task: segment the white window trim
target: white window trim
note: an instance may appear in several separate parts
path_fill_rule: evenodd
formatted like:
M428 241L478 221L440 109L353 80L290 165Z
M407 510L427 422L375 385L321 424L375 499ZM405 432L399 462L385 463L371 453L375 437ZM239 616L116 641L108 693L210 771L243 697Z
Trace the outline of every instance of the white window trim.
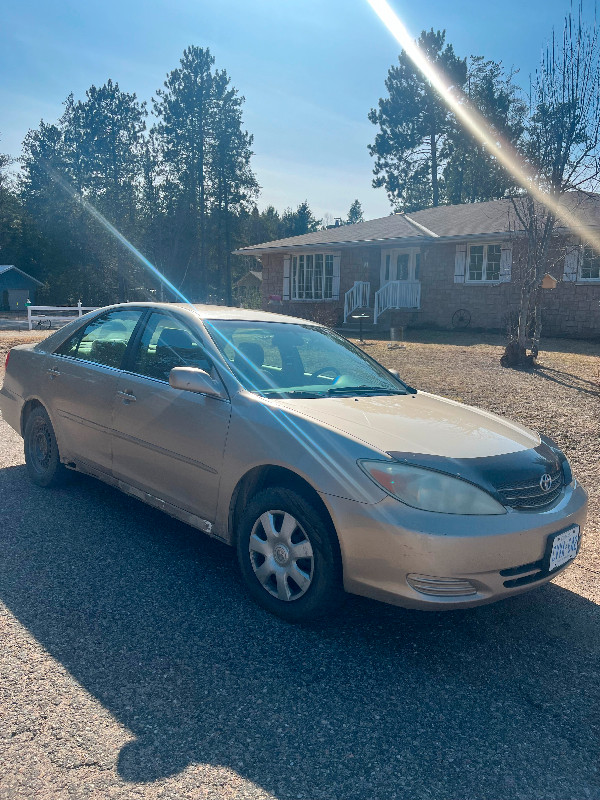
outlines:
M332 250L321 250L317 251L313 251L295 252L290 255L289 298L290 302L299 303L318 303L339 302L339 286L336 294L336 285L335 260L333 265L332 284L332 297L308 298L304 297L300 298L294 295L297 290L297 283L294 282L294 259L309 256L313 256L313 288L314 286L314 272L315 256L323 256L323 271L322 286L324 291L325 283L325 260L326 256L341 258L341 252Z
M600 277L596 278L586 278L582 277L583 264L584 260L584 254L586 245L582 243L579 248L579 253L577 269L577 282L585 285L590 284L600 284ZM600 258L600 254L596 257Z
M502 242L498 241L492 241L480 242L482 241L468 244L467 248L465 268L465 283L472 285L477 285L486 284L491 285L501 283L501 264L498 278L489 279L483 275L487 275L487 248L494 245L499 247L502 253ZM482 269L482 280L472 279L469 277L470 271L470 262L471 248L484 246L484 256Z

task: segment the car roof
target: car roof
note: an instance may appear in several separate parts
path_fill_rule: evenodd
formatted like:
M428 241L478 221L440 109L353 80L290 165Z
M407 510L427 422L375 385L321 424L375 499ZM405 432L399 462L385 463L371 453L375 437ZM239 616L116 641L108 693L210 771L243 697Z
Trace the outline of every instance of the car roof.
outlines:
M298 317L258 310L216 305L177 303L144 302L140 303L127 303L110 306L106 308L142 307L155 308L159 310L169 310L180 309L194 314L202 320L234 320L256 322L274 322L300 324L307 323L321 327L320 323L307 319L303 319Z
M192 314L201 320L233 320L255 322L275 322L299 325L306 324L318 327L326 327L319 323L306 319L258 310L224 306L201 304L146 302L132 302L130 303L115 304L97 309L68 324L37 344L34 349L41 352L47 352L52 351L77 330L80 324L86 324L91 316L100 316L108 310L132 308L148 308L166 311L172 311L176 309Z

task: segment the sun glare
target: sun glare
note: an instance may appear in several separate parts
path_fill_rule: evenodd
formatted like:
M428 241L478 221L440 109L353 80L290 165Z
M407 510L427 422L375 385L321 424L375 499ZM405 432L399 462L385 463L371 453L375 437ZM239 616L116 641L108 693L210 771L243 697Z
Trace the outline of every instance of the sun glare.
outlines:
M530 172L522 157L508 141L502 139L486 120L469 102L467 97L458 87L452 86L446 76L432 64L416 43L399 17L386 0L366 0L389 31L409 56L415 65L429 81L449 108L478 141L493 155L514 178L517 183L553 213L558 220L582 238L596 250L600 252L600 238L596 232L582 222L559 202L540 187Z

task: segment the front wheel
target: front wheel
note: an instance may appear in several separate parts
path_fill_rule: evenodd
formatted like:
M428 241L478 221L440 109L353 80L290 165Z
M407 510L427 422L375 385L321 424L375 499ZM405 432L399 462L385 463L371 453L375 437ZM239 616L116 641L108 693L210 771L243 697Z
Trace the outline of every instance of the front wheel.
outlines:
M343 598L340 558L336 540L326 520L309 502L295 492L282 488L271 488L261 492L251 500L241 517L237 542L238 560L246 588L253 599L264 608L290 622L299 622L319 617L329 613L339 606Z
M24 450L26 466L29 477L34 484L43 487L50 487L57 486L63 483L67 474L66 468L61 464L57 442L52 425L46 410L39 405L28 416L24 433Z

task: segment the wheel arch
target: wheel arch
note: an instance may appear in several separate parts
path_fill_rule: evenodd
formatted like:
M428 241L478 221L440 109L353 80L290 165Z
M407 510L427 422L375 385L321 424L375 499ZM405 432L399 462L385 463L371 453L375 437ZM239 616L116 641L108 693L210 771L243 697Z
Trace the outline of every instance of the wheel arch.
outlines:
M48 413L46 408L42 402L37 398L29 398L23 405L21 411L20 428L21 436L24 437L27 420L34 409L40 407L44 409Z
M237 538L237 526L243 510L254 496L264 489L278 487L289 489L296 492L314 507L320 513L331 531L337 546L338 555L341 561L341 553L339 541L332 517L327 506L315 488L304 478L288 468L275 465L268 464L252 468L239 480L235 488L230 501L228 525L229 541L235 546Z

